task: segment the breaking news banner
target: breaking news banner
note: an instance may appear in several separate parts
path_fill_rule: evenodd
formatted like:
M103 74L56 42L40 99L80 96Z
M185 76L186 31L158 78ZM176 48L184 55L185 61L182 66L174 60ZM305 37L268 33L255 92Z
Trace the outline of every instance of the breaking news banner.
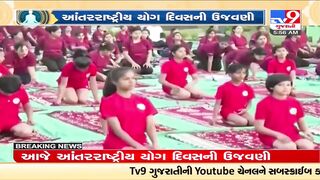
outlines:
M153 178L158 178L162 176L191 175L291 175L320 175L320 167L316 168L308 168L307 164L303 165L301 163L320 163L320 151L316 150L303 150L299 151L289 150L215 150L156 150L152 151L148 150L82 150L82 143L14 143L14 158L17 163L113 163L117 164L121 163L130 164L127 170L128 174L134 176L149 176ZM178 166L161 168L140 166L145 163L154 164L164 163L175 164ZM275 163L300 163L300 165L294 168L278 168ZM224 165L210 168L200 166L200 164L209 163L224 163ZM246 167L246 163L259 163L262 165L252 168ZM225 163L243 163L236 168L231 168Z
M92 11L56 10L52 11L22 10L16 10L17 24L22 25L56 24L64 25L67 24L71 25L80 24L80 25L87 24L99 24L120 25L126 24L130 25L151 24L166 24L183 25L198 24L207 25L211 24L230 25L234 25L238 24L245 25L265 25L265 10L253 10L249 11L245 10L229 11L225 11L221 10L217 11L196 11L192 10L178 11L138 11Z

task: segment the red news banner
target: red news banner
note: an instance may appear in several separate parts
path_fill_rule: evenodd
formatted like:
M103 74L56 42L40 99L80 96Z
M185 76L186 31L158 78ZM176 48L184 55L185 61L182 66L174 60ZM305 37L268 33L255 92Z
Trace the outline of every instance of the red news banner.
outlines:
M146 150L82 150L82 143L76 143L16 143L14 146L14 160L17 162L26 163L35 162L46 163L50 162L57 163L132 163L238 163L240 162L251 163L320 163L320 150L154 150L150 151Z
M82 143L14 143L14 158L16 162L27 163L118 163L131 163L127 173L134 176L143 176L150 175L153 179L162 176L191 175L200 175L204 176L211 175L278 175L292 176L303 175L314 176L312 175L320 176L320 165L316 168L311 168L308 163L320 163L320 155L320 151L316 150L242 150L154 150L150 151L146 150L82 150ZM228 167L227 163L258 163L262 166L247 167L242 164L238 168ZM153 167L150 163L167 163L162 167ZM277 167L277 163L292 163L287 165L293 167ZM211 164L216 163L216 165L208 168L198 163L207 163L209 167ZM223 166L215 166L220 163L225 163ZM149 163L149 167L143 166L147 163ZM172 165L167 164L172 163Z

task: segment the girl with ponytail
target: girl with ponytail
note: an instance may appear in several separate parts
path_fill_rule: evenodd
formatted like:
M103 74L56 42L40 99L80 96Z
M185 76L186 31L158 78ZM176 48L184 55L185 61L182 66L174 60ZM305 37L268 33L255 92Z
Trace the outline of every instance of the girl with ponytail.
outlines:
M138 96L132 93L135 87L136 83L135 75L136 75L132 69L128 67L122 67L111 70L104 87L103 92L103 96L100 107L100 115L101 115L103 131L108 133L108 134L103 144L104 149L157 149L158 145L154 120L153 116L158 113L157 111L150 101L143 97ZM151 148L147 143L146 132L152 143Z

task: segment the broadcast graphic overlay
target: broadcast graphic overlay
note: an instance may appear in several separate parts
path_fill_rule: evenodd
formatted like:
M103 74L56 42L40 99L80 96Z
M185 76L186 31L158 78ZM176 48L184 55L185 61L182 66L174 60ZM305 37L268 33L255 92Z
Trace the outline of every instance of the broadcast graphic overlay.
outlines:
M185 1L181 0L171 1L132 0L128 1L0 1L0 174L0 179L9 180L23 179L27 180L62 179L82 180L123 179L234 179L255 180L260 178L269 179L320 179L320 82L320 1L269 1L251 0ZM286 145L283 150L276 149L277 143L262 141L263 132L249 122L250 118L242 113L255 117L259 104L273 93L265 86L269 74L269 62L278 66L282 74L290 75L280 82L294 81L294 91L287 97L296 101L282 101L275 98L275 104L260 109L278 111L288 117L277 130L290 130L297 136L293 138L289 133L272 133L275 139ZM140 68L151 69L151 73L134 76L136 84L133 93L137 96L123 97L117 93L119 102L125 104L120 108L123 116L130 116L130 126L122 126L118 116L121 129L115 133L111 118L102 118L102 109L115 116L119 103L115 101L106 108L102 108L107 79L112 80L112 84L121 87L116 74L106 74L110 67L126 66L130 59L139 61L141 57L150 59L150 63L138 64ZM248 70L249 74L240 81L253 89L240 90L233 83L221 93L237 104L252 97L245 107L231 113L246 119L239 125L226 122L225 114L214 115L219 88L232 80L231 70L225 73L230 64L245 66L240 70ZM26 90L33 113L18 106L17 102L26 103L26 96L17 98L16 94L4 93L2 65L25 81L31 80L21 87ZM174 77L188 75L183 81L193 85L204 94L200 97L185 86L179 88L189 92L191 97L179 99L166 92L161 77L167 73ZM70 103L56 101L62 88L60 79L71 75L75 83L88 83L85 89L89 92L85 102L81 93L74 88L77 100ZM33 129L27 138L16 133L14 128L9 128L4 114L10 111L13 106L25 128L22 134L29 132L27 126ZM61 72L58 66L61 59L64 68L82 60L91 65L96 61L104 61L102 70L88 73L75 66ZM108 148L108 137L123 137L124 133L136 142L126 139L124 148ZM147 113L154 114L154 123L145 127L144 121L136 120ZM181 45L186 51L176 53L174 45ZM149 101L129 99L138 96ZM174 62L181 59L186 60L182 65ZM50 63L57 64L55 71L51 69ZM79 52L83 53L85 58L76 58ZM232 93L239 90L239 96L235 98ZM54 58L48 65L46 57ZM96 83L98 102L94 92ZM163 68L169 63L171 70ZM179 53L187 55L180 59ZM272 88L279 88L276 83ZM273 119L274 123L282 123ZM266 116L272 113L264 112Z
M301 34L301 30L302 24L301 26L302 18L301 14L302 15L300 10L271 10L270 15L270 30L271 34L276 35L299 35Z

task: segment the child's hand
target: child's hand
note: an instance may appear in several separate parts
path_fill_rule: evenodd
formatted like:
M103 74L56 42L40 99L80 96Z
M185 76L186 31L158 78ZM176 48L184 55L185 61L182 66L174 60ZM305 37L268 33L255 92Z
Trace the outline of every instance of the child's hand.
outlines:
M216 125L217 121L218 121L218 117L217 116L213 116L213 117L210 121L209 119L209 123L211 126Z
M139 64L135 63L133 63L132 66L133 69L141 69L141 66Z
M241 115L245 114L248 110L246 109L242 109L240 110L239 110L238 114Z
M291 137L290 139L288 136L281 133L280 132L277 136L277 139L282 142L286 143L291 141Z
M27 122L27 124L32 126L35 125L35 121L34 123L33 119L28 119Z
M178 94L179 93L181 88L177 86L178 87L174 87L172 90L173 95L174 94Z
M94 102L94 104L100 104L100 99L96 99Z
M159 149L159 146L157 144L153 144L152 149L155 150Z
M61 105L62 101L58 99L52 104L57 106Z
M144 64L143 67L148 68L152 68L152 66L150 62L148 62Z
M135 147L135 148L139 150L148 150L148 148L140 144Z
M307 130L308 131L303 131L303 133L306 139L310 140L311 141L315 140L314 139L313 136L311 132Z

